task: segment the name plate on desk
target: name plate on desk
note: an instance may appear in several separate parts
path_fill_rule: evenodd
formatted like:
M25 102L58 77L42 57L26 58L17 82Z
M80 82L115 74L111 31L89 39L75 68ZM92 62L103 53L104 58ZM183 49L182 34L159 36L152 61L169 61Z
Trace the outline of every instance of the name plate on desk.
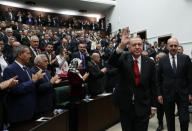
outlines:
M19 125L14 127L15 128L13 128L8 131L69 131L69 114L68 110L64 110L62 113L54 115L56 114L52 113L52 112L37 119L38 118L29 121L27 122L20 123Z

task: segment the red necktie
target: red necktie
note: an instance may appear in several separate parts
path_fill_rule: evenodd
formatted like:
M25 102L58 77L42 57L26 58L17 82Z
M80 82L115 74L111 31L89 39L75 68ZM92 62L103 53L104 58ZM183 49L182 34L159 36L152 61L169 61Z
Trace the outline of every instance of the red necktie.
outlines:
M133 67L134 71L134 75L135 81L136 86L139 86L141 82L140 78L140 74L139 69L138 62L135 58L134 63L134 69Z

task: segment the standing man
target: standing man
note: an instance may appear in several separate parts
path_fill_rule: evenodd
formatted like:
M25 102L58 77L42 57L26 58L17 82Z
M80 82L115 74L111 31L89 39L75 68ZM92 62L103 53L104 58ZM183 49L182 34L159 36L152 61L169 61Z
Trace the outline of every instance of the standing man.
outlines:
M105 91L104 87L105 89L105 75L107 71L107 68L105 67L101 69L100 69L99 65L101 61L99 60L101 59L99 53L93 53L91 56L91 61L88 62L88 67L89 75L87 83L88 81L89 94L90 92L91 96L95 96L104 92Z
M84 42L80 42L82 43L79 43L78 47L78 51L73 53L72 56L72 60L74 58L78 58L82 60L82 69L85 70L87 69L88 60L89 62L90 58L86 48L86 44Z
M29 47L23 45L19 45L15 50L16 60L11 64L4 70L3 75L4 79L7 80L15 76L17 76L18 84L12 88L8 90L7 91L6 108L6 112L7 120L10 124L10 129L15 128L13 127L20 124L24 124L21 122L28 120L30 120L34 115L35 108L36 104L36 96L35 92L36 88L35 84L36 84L38 80L42 79L44 75L41 70L34 74L31 73L31 72L26 66L30 60L31 54Z
M179 45L178 48L177 53L179 54L183 54L184 51L183 46Z
M156 110L155 105L155 94L156 90L155 81L155 63L149 58L142 55L141 54L143 50L143 44L142 39L137 37L129 39L129 28L123 28L121 42L112 56L109 62L112 66L118 67L120 77L120 81L119 86L115 89L114 94L115 101L120 111L120 117L122 129L124 131L148 131L148 125L150 117L154 116L155 110ZM129 52L122 51L128 46Z
M179 43L177 39L175 38L170 38L168 41L167 49L169 50L169 54L164 57L160 59L158 68L157 73L158 94L158 99L159 103L163 104L167 122L167 127L168 131L175 131L175 114L174 116L175 108L175 102L177 105L181 131L188 131L189 121L189 114L188 107L189 103L192 99L192 89L191 82L192 78L191 67L191 62L189 56L180 54L177 54Z
M47 70L48 62L47 56L44 54L40 54L35 57L34 62L35 66L31 69L32 73L36 73L40 70L42 70L45 74L43 78L36 83L36 112L39 116L39 114L47 113L53 110L54 108L54 89L53 85L56 84L58 84L62 81L60 80L58 75L56 75L53 77L51 77L51 75L49 71Z
M30 44L29 48L31 53L31 57L29 62L28 65L29 67L33 67L34 65L34 61L35 57L41 53L41 52L39 48L39 38L35 35L33 36L31 36Z

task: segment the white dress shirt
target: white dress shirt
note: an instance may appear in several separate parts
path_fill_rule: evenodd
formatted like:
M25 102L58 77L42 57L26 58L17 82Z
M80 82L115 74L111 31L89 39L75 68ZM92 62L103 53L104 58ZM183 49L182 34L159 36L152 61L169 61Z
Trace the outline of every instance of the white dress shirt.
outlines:
M169 52L170 65L171 63L172 69L173 67L173 58L171 57L173 57ZM177 55L174 55L176 67L177 67Z

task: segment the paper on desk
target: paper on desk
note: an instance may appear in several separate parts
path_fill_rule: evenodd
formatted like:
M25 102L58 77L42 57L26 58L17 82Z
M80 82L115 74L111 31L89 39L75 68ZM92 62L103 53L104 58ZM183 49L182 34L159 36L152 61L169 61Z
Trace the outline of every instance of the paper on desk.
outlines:
M42 122L47 121L51 119L53 117L41 117L35 121Z
M98 96L107 96L113 94L111 93L103 93L101 94L96 95Z
M88 99L84 99L82 100L88 102L93 100L95 100L90 98Z

